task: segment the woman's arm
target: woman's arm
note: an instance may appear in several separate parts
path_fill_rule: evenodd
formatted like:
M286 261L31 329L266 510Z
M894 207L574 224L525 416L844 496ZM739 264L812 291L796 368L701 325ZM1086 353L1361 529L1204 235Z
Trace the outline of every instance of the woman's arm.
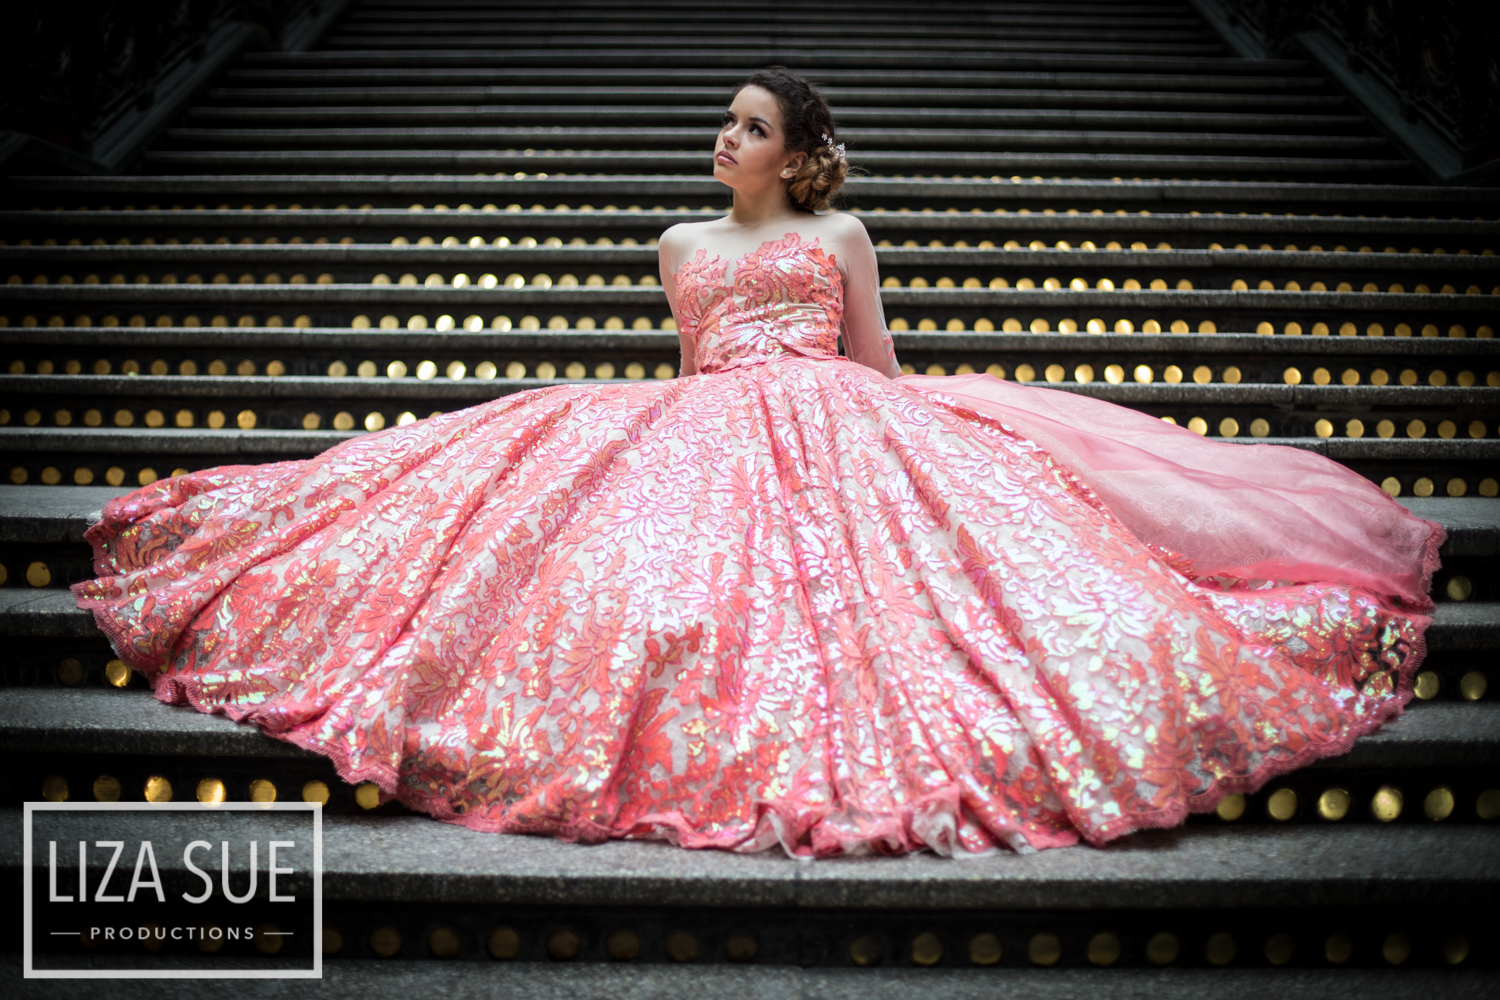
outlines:
M675 275L680 255L677 251L682 241L681 234L676 231L680 228L675 226L668 229L659 240L658 248L660 280L678 330L680 354L679 377L696 375L695 341L690 332L684 330L683 318L678 314Z
M842 252L840 259L845 281L842 331L846 356L890 378L901 376L890 334L886 327L879 292L878 265L873 247L861 222L855 216L842 216L844 229L838 242Z

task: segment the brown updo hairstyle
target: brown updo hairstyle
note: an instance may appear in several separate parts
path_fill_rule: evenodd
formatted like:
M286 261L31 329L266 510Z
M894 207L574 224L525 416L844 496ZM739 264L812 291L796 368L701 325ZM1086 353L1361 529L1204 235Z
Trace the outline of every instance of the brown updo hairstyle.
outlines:
M836 144L837 139L830 109L825 99L805 80L781 67L772 67L755 73L736 88L735 95L748 86L757 86L769 92L775 99L781 114L785 148L790 152L806 152L807 160L788 185L788 193L793 206L802 211L813 212L826 208L846 179L849 169L846 160L824 139L825 135Z

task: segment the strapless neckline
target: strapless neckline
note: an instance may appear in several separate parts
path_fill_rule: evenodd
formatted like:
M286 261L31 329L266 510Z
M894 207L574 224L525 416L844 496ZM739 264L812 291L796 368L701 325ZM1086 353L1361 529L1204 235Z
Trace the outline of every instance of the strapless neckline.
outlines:
M770 238L730 260L719 254L709 256L708 247L699 247L692 256L681 262L673 274L674 281L680 285L682 272L690 266L704 268L712 264L719 264L719 280L727 287L731 286L732 276L726 272L730 263L735 265L734 275L740 274L740 266L746 259L759 256L770 247L784 246L791 242L810 252L809 256L820 258L830 269L836 269L836 257L823 251L818 236L804 242L798 232L786 232L779 238Z

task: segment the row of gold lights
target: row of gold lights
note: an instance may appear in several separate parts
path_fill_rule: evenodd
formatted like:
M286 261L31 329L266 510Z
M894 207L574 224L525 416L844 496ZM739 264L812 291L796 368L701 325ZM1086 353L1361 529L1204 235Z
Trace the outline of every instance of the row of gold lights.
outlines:
M1384 824L1400 819L1406 807L1405 795L1398 787L1383 784L1367 803L1371 818ZM1322 791L1315 803L1316 812L1323 821L1340 822L1348 818L1355 808L1354 795L1345 788L1334 786ZM1450 818L1458 805L1453 788L1440 784L1429 791L1422 800L1423 813L1431 822L1442 822ZM1265 798L1266 817L1283 824L1296 818L1301 804L1296 790L1283 786ZM205 777L196 784L193 795L200 804L215 805L226 802L228 793L225 783L217 777ZM147 802L171 802L176 793L170 780L161 774L152 774L142 784L141 795ZM118 778L104 773L92 783L90 790L96 802L119 802L125 790ZM1475 799L1475 816L1487 822L1500 818L1500 787L1482 790ZM40 787L44 800L52 802L68 801L73 793L67 779L58 773L45 776ZM1227 795L1215 809L1217 817L1229 823L1244 818L1250 805L1243 794ZM276 802L280 791L270 778L256 778L249 783L247 801L259 803ZM305 782L300 791L302 801L327 805L331 793L327 783L316 779ZM355 787L355 802L366 811L382 804L377 785L365 781Z
M1001 216L1013 214L1020 216L1040 215L1046 217L1061 215L1074 217L1084 215L1099 217L1112 214L1117 217L1138 216L1152 216L1153 212L1148 209L1131 210L1122 208L1111 210L1096 208L1085 211L1077 208L1063 209L1046 208L1036 211L1028 208L1010 209L1001 207L988 211L975 206L965 210L950 206L940 210L934 207L912 208L904 205L893 210L880 205L867 210L857 207L850 210L854 214L986 215L991 214ZM1221 218L1275 217L1312 219L1325 218L1346 218L1343 213L1300 215L1294 212L1276 213L1265 211L1254 213L1247 211L1228 213L1221 210L1207 213L1191 209L1186 215L1196 218L1203 216ZM545 204L533 203L528 211L565 214L575 211L586 214L597 211L639 213L647 210L637 203L622 209L612 203L597 209L591 204L580 204L576 209L565 203L557 203L550 210ZM421 203L412 203L405 210L412 212L432 211L438 213L453 211L468 213L476 210L473 204L462 203L453 208L445 203L435 203L430 209ZM517 180L559 178L567 176L567 172L544 172L529 174L523 171L513 172L498 172L492 176ZM260 206L250 203L242 203L237 211L301 211L305 208L299 203L291 203L282 208L275 203L266 203ZM112 205L88 206L78 206L77 211L115 211ZM929 178L924 175L888 174L890 179L904 180L908 179L925 180ZM726 210L726 206L703 205L696 211L720 213ZM491 214L502 210L496 203L485 203L478 211ZM504 212L511 213L526 211L518 201L506 205ZM983 176L952 175L951 180L985 181ZM215 207L215 211L236 211L230 203L220 203ZM679 205L670 211L683 212L695 212L689 205ZM192 211L209 211L206 202L194 205ZM665 205L653 205L651 212L669 212ZM169 206L169 211L186 211L185 207L179 203ZM358 205L358 210L369 211L375 209L372 203ZM162 211L160 204L148 204L145 211ZM987 178L992 183L1002 183L1006 178L996 175ZM1013 184L1022 184L1025 179L1019 176L1013 176L1008 179ZM132 212L137 210L133 204L125 204L119 211ZM337 204L335 210L348 212L352 208L347 204ZM488 178L490 174L479 172L471 175L476 178ZM1044 177L1032 176L1031 183L1042 183ZM65 206L56 206L54 210L60 212L69 211ZM1451 216L1449 221L1466 221L1460 216ZM935 175L932 180L951 179L944 175ZM1431 215L1424 217L1430 221L1438 221L1440 217ZM1421 217L1406 215L1397 218L1411 220ZM1124 177L1111 178L1114 183L1123 183ZM1475 216L1474 221L1488 221L1484 216ZM313 205L310 210L322 210L322 205ZM525 155L534 155L535 150L525 150ZM1052 177L1051 181L1061 181L1062 177ZM1135 177L1131 181L1140 182L1143 178ZM1354 218L1367 218L1362 213ZM1469 252L1461 249L1457 253L1463 254ZM556 151L545 151L550 155ZM1387 214L1380 218L1389 219ZM1161 180L1153 177L1153 182Z
M403 360L392 361L384 368L388 378L403 378L410 373L423 382L437 377L440 372L455 382L471 374L467 363L454 360L441 368L429 358L410 366ZM1128 368L1119 364L1104 365L1101 371L1086 363L1072 368L1073 381L1090 384L1099 377L1111 384L1124 384ZM1214 369L1198 364L1189 371L1172 363L1159 370L1160 381L1178 385L1188 378L1200 385L1214 382ZM1373 386L1392 385L1392 373L1379 367L1365 373L1350 366L1337 375L1341 385L1355 386L1366 380ZM1334 374L1328 367L1316 367L1305 377L1302 369L1291 365L1281 373L1284 385L1301 385L1305 380L1321 386L1333 384ZM227 376L231 370L224 359L211 360L200 370L198 360L186 359L177 363L176 374L187 377L205 374L215 377ZM287 374L286 364L273 359L261 370L253 359L243 359L236 364L234 374L247 378L262 373L273 378ZM120 362L119 372L128 376L145 372L158 377L172 374L172 365L160 358L144 366L134 358ZM50 359L39 359L30 368L38 375L83 374L83 362L72 358L59 365ZM628 363L620 370L610 361L594 366L594 378L614 378L618 372L631 379L645 378L646 368L640 363ZM1063 365L1055 363L1040 368L1041 379L1051 383L1067 382L1069 373ZM1147 385L1157 380L1158 370L1142 363L1128 370L1130 379ZM501 370L493 361L476 363L471 375L482 380L497 378ZM1395 373L1394 382L1402 386L1416 386L1424 379L1416 369L1407 368ZM582 362L572 361L561 366L566 379L584 379L589 372ZM1221 383L1240 385L1243 375L1238 366L1228 365L1218 373ZM1451 379L1456 386L1468 388L1480 383L1475 372L1460 369ZM1039 368L1023 362L1014 369L1016 381L1037 381ZM556 378L560 367L550 361L534 365L535 378ZM381 372L376 362L366 359L355 367L360 378L375 378ZM1426 377L1427 384L1440 388L1450 383L1445 369L1430 369ZM90 369L93 375L111 375L115 364L107 359L95 359ZM351 370L345 361L333 361L325 371L329 377L342 378ZM525 378L527 366L514 360L503 369L507 378ZM5 368L9 375L27 375L27 361L13 358ZM922 371L929 376L949 375L949 366L933 362ZM1500 388L1500 370L1491 370L1484 376L1484 385ZM972 374L979 370L972 363L962 362L953 367L953 374ZM998 363L985 366L985 372L1004 379L1007 369ZM918 369L908 363L901 367L906 374L914 374Z
M87 680L87 670L79 659L68 657L59 661L54 672L58 681L65 686L79 686ZM1475 701L1482 700L1487 692L1487 677L1483 672L1475 670L1464 673L1459 682L1459 691L1464 700ZM1442 692L1441 676L1432 671L1421 671L1414 680L1414 695L1421 700L1432 700ZM123 688L129 685L133 676L129 667L119 658L107 660L104 670L106 681L114 687ZM52 579L50 568L40 561L30 563L26 571L26 580L34 587L47 587ZM1472 586L1466 577L1456 576L1454 580L1461 581L1458 589L1472 594ZM0 575L0 583L5 583L5 577Z
M1495 497L1500 494L1500 482L1492 477L1482 478L1474 488L1463 477L1448 477L1442 487L1442 492L1451 497L1464 497L1473 489L1481 497ZM1412 495L1419 497L1430 497L1439 491L1438 483L1432 477L1420 476L1412 484ZM64 472L55 465L47 465L39 472L38 481L45 485L60 485L65 479ZM124 467L115 465L107 468L101 480L109 486L122 486L129 475ZM93 485L97 480L96 470L87 466L80 466L74 469L71 479L75 485ZM1392 476L1380 482L1380 488L1392 497L1400 497L1406 489L1399 478ZM149 485L161 478L161 474L151 465L139 469L134 478L139 485ZM31 473L26 466L12 466L8 477L10 484L23 485L31 481ZM333 430L346 431L354 430L355 418L347 412L339 412L332 422ZM387 422L384 414L373 412L366 415L363 423L366 431L383 430ZM303 427L309 431L321 428L322 415L311 413L304 416ZM394 426L405 426L419 419L408 410L398 415ZM167 475L176 476L188 474L190 470L178 466ZM1204 433L1190 420L1188 429ZM0 586L5 582L4 570L0 567ZM1467 596L1455 596L1450 592L1454 600L1465 600ZM441 415L436 410L431 416Z
M370 278L367 284L434 287L470 287L549 288L658 286L657 278L648 274L633 279L627 274L616 274L612 280L594 272L581 279L571 273L563 273L555 282L545 271L528 278L516 272L501 280L489 272L472 281L464 272L446 280L441 274L431 274L423 281L410 271L394 279L383 271ZM273 285L339 284L332 273L324 272L311 279L306 274L295 273L285 280L279 272L267 272L258 281L254 274L242 273L234 280L224 271L205 279L194 272L180 281L176 273L165 273L154 283L149 274L139 273L131 281L121 272L104 279L92 272L75 284L120 286L127 285ZM930 281L921 275L904 282L894 274L882 280L882 288L1001 290L1089 291L1089 281L1078 276L1066 282L1056 277L1043 278L1040 283L1029 277L1018 278L1013 285L1006 277L996 276L986 282L974 275L957 280L944 275ZM1098 278L1092 288L1103 291L1194 290L1192 280L1183 278L1170 285L1166 278L1147 279L1145 285L1137 278L1123 279L1118 286L1112 278ZM30 283L34 286L75 286L74 277L66 274L54 277L38 273ZM1229 286L1230 291L1249 291L1248 281L1236 277ZM1266 278L1257 282L1257 291L1277 291L1275 283ZM1412 294L1434 294L1432 287L1420 282L1412 288ZM1337 282L1333 291L1344 293L1356 291L1350 282ZM1299 281L1287 280L1281 290L1298 292L1303 290ZM1442 283L1435 294L1458 294L1456 286ZM1405 294L1408 289L1400 282L1387 286L1388 293ZM1364 282L1359 291L1373 294L1381 290L1374 282ZM21 275L12 273L6 283L13 286L27 284ZM1329 290L1323 281L1313 281L1307 291L1322 292ZM1463 294L1483 294L1479 285L1467 285ZM1499 285L1490 294L1500 294Z
M1064 943L1056 933L1040 932L1028 938L1025 959L1035 966L1054 967L1065 955ZM1112 967L1124 954L1124 945L1118 933L1106 931L1091 935L1083 954L1093 966ZM966 950L969 963L979 966L995 966L1005 957L1005 948L998 934L983 932L969 937ZM942 938L933 932L920 932L909 941L908 956L915 965L936 966L947 954ZM853 964L866 967L882 964L887 956L884 936L868 933L850 943L846 953ZM1170 966L1182 956L1182 942L1176 934L1165 930L1150 937L1143 954L1155 966ZM694 961L703 951L697 935L679 929L666 935L661 944L664 955L676 962ZM1240 957L1241 941L1225 930L1208 937L1203 956L1212 965L1227 966ZM520 935L514 928L500 925L485 934L485 950L495 959L509 960L520 954ZM551 930L543 943L549 957L556 960L575 959L583 947L579 935L567 926ZM607 935L604 941L606 955L613 961L631 961L641 953L641 940L635 932L621 927ZM1285 932L1269 935L1261 949L1266 961L1275 966L1287 965L1297 954L1296 938ZM452 928L440 926L429 931L426 944L431 955L441 958L455 957L463 949L460 934ZM385 959L399 954L404 942L395 926L380 925L371 931L367 940L372 952ZM732 932L724 941L724 957L732 962L751 962L758 953L758 940L746 931ZM1404 965L1414 951L1410 936L1404 932L1391 932L1381 940L1381 956L1390 965ZM1354 955L1354 937L1347 933L1335 933L1325 940L1322 953L1329 964L1344 965ZM1446 964L1461 965L1471 953L1467 936L1457 932L1444 937L1441 952ZM324 953L338 953L344 947L343 936L332 925L324 924Z
M253 409L240 410L231 420L224 410L214 409L205 414L202 426L212 430L231 428L249 431L257 427L260 418ZM1425 439L1429 429L1425 421L1413 418L1399 428L1393 419L1385 418L1373 422L1374 435L1382 439L1393 439L1400 429L1408 439ZM152 407L139 418L146 428L157 429L168 426L168 413ZM1240 436L1243 427L1236 417L1223 417L1217 424L1217 435L1228 439ZM170 418L177 429L193 429L199 425L195 411L183 407ZM1362 439L1371 428L1360 418L1344 421L1344 437ZM125 429L135 425L138 417L132 409L120 408L112 414L112 424ZM1251 438L1269 437L1272 423L1259 416L1249 422L1248 431ZM1313 422L1313 433L1319 438L1332 438L1337 431L1333 422L1324 417ZM336 414L330 426L337 431L355 430L354 416L346 410ZM103 427L106 414L92 407L81 414L81 423L88 427ZM1436 426L1437 437L1447 440L1459 436L1459 423L1444 419ZM387 418L379 411L371 411L364 420L365 431L384 430ZM53 425L67 428L75 423L74 411L64 408L52 412ZM44 421L41 410L33 408L19 413L21 424L36 428ZM1485 422L1473 419L1464 429L1470 439L1484 439L1489 431ZM1198 435L1208 435L1211 426L1206 419L1194 415L1184 425ZM301 424L303 430L320 430L324 417L315 411L304 414ZM558 373L550 361L535 366L537 379L555 379ZM628 379L644 379L645 367L636 361L625 366L624 373ZM663 361L653 373L657 379L671 379L677 370ZM570 362L564 373L569 379L583 380L582 363ZM595 368L597 379L614 378L613 363L605 362ZM507 367L507 378L524 378L525 366L517 361ZM1035 372L1026 364L1017 368L1017 381L1032 382ZM396 425L401 427L420 419L408 410L397 415ZM0 407L0 426L8 426L17 415ZM927 374L938 376L946 374L940 365L928 367ZM1003 378L1003 366L991 365L989 372ZM972 366L961 365L957 373L973 372ZM1178 424L1176 417L1163 416L1162 421ZM491 362L481 362L480 368L493 367ZM903 371L914 373L910 366L903 366ZM428 415L435 416L444 411L434 411Z
M988 316L969 321L955 316L942 325L928 316L917 319L914 327L911 320L898 316L887 323L894 332L918 331L977 332L1091 334L1218 334L1217 323L1205 319L1194 326L1184 319L1169 320L1165 326L1154 318L1139 323L1122 317L1111 324L1099 317L1080 322L1070 317L1054 321L1036 316L1027 324L1017 317L1004 317L998 326ZM544 322L536 315L524 315L517 321L502 313L488 320L473 314L461 320L444 313L431 322L425 314L412 314L404 322L396 315L385 315L377 321L362 313L349 320L348 328L423 331L431 328L441 332L462 329L469 332L523 330L626 330L626 320L618 316L608 316L602 322L589 315L571 320L556 314ZM277 313L258 321L252 314L241 315L235 322L222 313L205 319L193 313L185 317L179 325L171 314L159 314L152 324L144 313L122 318L111 313L100 320L100 327L170 327L227 329L232 326L245 329L311 328L315 324L308 314L297 315L289 323ZM1436 338L1445 335L1458 340L1469 336L1468 327L1451 323L1445 331L1434 322L1416 326L1402 322L1393 327L1394 336ZM18 320L21 328L93 327L95 319L87 314L75 316L70 324L63 315L55 314L44 319L29 313ZM656 321L640 315L629 323L629 329L676 331L676 322L670 315ZM1315 337L1334 335L1335 328L1321 321L1313 322L1306 332ZM1280 333L1286 336L1303 336L1304 326L1294 321L1283 324ZM1275 336L1277 328L1267 320L1256 323L1255 333L1262 336ZM1338 336L1353 337L1360 333L1354 322L1344 322L1337 327ZM1385 337L1385 325L1371 322L1363 331L1366 337ZM1482 323L1473 333L1477 339L1493 339L1493 327ZM8 315L0 315L0 329L12 325Z
M1064 958L1065 950L1061 937L1048 931L1029 936L1024 959L1034 966L1052 967ZM1093 966L1112 967L1124 954L1124 944L1118 933L1107 931L1091 935L1083 954ZM521 953L521 935L513 926L493 926L484 933L484 950L495 960L512 960ZM969 937L966 949L968 961L975 966L995 966L1005 957L1005 948L998 934L983 932ZM1183 955L1183 944L1177 934L1162 930L1146 941L1143 956L1155 966L1171 966ZM693 962L704 953L699 936L687 930L674 930L662 939L662 952L675 963ZM1241 941L1228 931L1219 931L1205 940L1203 956L1212 966L1228 966L1241 957ZM881 965L886 959L886 940L879 934L866 934L851 942L846 952L851 963L864 967ZM567 961L579 957L584 941L571 927L552 928L544 940L545 951L552 960ZM643 946L639 934L627 928L616 928L604 938L605 953L612 961L627 962L639 957ZM920 932L909 941L908 956L915 965L932 966L942 961L947 951L941 937L933 932ZM426 934L427 952L435 958L454 958L463 951L463 932L440 924ZM387 923L370 930L367 939L371 952L382 959L398 956L406 943L399 929ZM1298 945L1294 935L1282 931L1266 937L1260 953L1273 966L1285 966L1297 956ZM748 931L734 931L723 940L724 959L738 963L753 961L759 953L759 941ZM1398 967L1409 960L1414 950L1410 934L1397 930L1381 938L1381 956L1387 964ZM1322 942L1322 958L1331 965L1345 965L1353 956L1356 942L1350 933L1336 932ZM202 953L217 953L227 940L240 940L239 935L215 924L205 924L190 936ZM275 955L282 951L284 937L273 921L255 926L248 938L262 954ZM1449 966L1465 963L1472 949L1466 934L1450 933L1443 938L1440 955ZM161 950L167 937L156 921L141 922L140 944L151 952ZM322 953L335 956L345 949L344 935L335 924L323 923ZM80 941L88 948L95 945L80 931Z
M1382 785L1369 800L1368 807L1371 818L1384 824L1400 818L1406 807L1405 797L1400 789L1391 785ZM1340 787L1330 787L1320 794L1315 804L1317 814L1323 821L1338 822L1348 818L1355 806L1354 796L1348 790ZM1301 803L1295 789L1284 787L1273 791L1265 800L1266 816L1275 822L1286 823L1296 818ZM1432 822L1442 822L1452 815L1458 803L1452 788L1446 785L1439 785L1428 792L1422 803L1423 814ZM1227 822L1236 822L1246 815L1249 803L1244 795L1232 794L1221 800L1215 811L1218 817ZM1476 814L1481 820L1490 821L1500 817L1500 789L1488 789L1479 793L1475 801Z

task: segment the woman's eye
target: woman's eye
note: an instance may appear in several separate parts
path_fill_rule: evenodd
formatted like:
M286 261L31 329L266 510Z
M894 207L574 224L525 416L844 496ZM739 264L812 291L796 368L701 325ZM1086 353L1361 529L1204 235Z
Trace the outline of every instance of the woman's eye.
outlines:
M764 133L759 125L751 125L751 131L755 133L764 137Z

